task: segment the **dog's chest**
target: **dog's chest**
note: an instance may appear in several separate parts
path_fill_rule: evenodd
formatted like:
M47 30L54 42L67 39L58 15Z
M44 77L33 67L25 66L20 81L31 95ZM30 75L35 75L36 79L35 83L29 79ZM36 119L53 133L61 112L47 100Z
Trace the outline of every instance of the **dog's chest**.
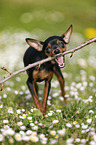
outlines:
M53 74L52 70L51 72L50 70L49 72L45 69L41 70L34 70L33 72L33 76L34 80L39 82L45 80L46 79L50 80L52 78Z

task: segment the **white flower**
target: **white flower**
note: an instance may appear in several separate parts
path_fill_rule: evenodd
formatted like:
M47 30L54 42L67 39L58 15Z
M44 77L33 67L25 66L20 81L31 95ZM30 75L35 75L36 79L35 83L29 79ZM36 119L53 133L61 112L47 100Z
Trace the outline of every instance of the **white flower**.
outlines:
M52 120L54 121L51 123L56 124L60 121L58 120Z
M32 133L32 131L31 130L27 130L26 134L29 135L33 134Z
M82 129L81 134L85 134L86 132L86 130L83 130Z
M57 142L57 140L51 139L50 140L50 144L56 144Z
M1 143L4 139L4 137L1 133L0 135L0 141Z
M88 127L88 125L82 125L82 129L87 129Z
M62 111L60 110L56 110L56 112L60 113Z
M16 77L16 81L19 82L21 81L21 78L20 77Z
M26 114L23 114L22 117L22 119L25 119L26 118Z
M16 89L14 92L17 96L18 92Z
M91 110L88 112L94 114L94 112L95 111Z
M26 133L23 131L18 132L20 133L22 137L26 136Z
M75 125L76 128L80 128L80 125L78 124Z
M43 134L41 134L39 135L40 139L46 138L45 137L45 135Z
M33 131L32 134L32 136L37 136L37 132Z
M47 105L51 106L51 104L50 100L47 100Z
M10 122L7 120L3 120L3 123L7 123L6 124Z
M73 138L70 138L66 140L67 145L68 144L70 144L75 140Z
M80 138L76 138L75 141L76 142L80 142Z
M60 136L64 136L66 131L65 129L61 129L63 130L59 130L57 131Z
M4 93L3 98L7 98L7 95L5 94Z
M76 125L77 123L77 121L75 121L74 120L73 125Z
M35 123L36 124L39 122L36 120Z
M55 137L57 140L59 136L57 135Z
M32 120L32 117L27 117L28 120Z
M64 99L61 95L59 98L62 102Z
M47 144L47 140L42 140L41 138L40 142L41 140L41 144Z
M25 112L25 109L22 109L22 112ZM24 115L26 115L25 113Z
M22 140L27 141L29 141L30 137L28 136L24 136L22 139Z
M94 137L93 138L96 143L96 134L92 136Z
M10 128L7 130L7 134L11 136L15 134L15 131Z
M90 75L89 78L91 81L95 81L95 76Z
M8 113L9 113L13 114L14 112L13 113L13 108L11 107L8 108Z
M21 114L21 110L19 109L16 110L17 114Z
M88 82L86 81L84 81L82 82L84 87L86 87L88 84Z
M77 83L79 84L76 84L76 88L80 88L82 86L81 83Z
M32 129L34 130L38 130L38 126L33 126Z
M5 129L1 129L2 134L3 136L7 136L7 131Z
M31 135L30 137L29 137L32 142L38 142L39 140L40 139L36 136Z
M25 130L26 128L26 126L20 126L21 131L22 130Z
M35 111L33 110L35 109L31 109L31 112Z
M92 145L96 145L96 142L94 141L90 141L89 144Z
M81 143L85 144L86 143L86 139L81 139Z
M14 136L17 141L21 141L22 139L21 134L20 133L16 133L15 136Z
M8 125L4 125L4 129L7 129L5 130L9 129L9 126Z
M89 84L90 87L93 87L94 85L91 81Z
M35 123L30 123L30 127L31 125L33 128L34 124Z
M48 116L52 116L53 113L49 112L51 113L48 113Z
M23 125L23 124L21 121L16 124L19 126Z
M60 93L54 93L52 97L57 97L59 94Z
M0 108L3 108L3 105L0 105Z
M87 119L87 123L89 123L89 125L92 121L92 119Z
M53 136L57 135L56 134L56 132L57 131L54 130L50 131L50 134Z
M70 128L72 127L72 124L70 123L66 123L66 126Z

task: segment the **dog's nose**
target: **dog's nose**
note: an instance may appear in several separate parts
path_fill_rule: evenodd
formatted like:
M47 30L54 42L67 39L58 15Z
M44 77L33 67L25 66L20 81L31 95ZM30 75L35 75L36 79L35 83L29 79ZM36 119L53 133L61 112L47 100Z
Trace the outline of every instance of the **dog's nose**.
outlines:
M59 49L55 49L54 52L56 54L60 53L60 50Z

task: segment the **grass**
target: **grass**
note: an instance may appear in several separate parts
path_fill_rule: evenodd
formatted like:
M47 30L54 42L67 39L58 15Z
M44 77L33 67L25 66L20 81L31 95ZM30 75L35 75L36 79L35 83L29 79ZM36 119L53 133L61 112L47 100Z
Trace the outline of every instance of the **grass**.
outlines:
M96 145L96 127L95 123L96 117L96 55L96 44L94 43L79 51L75 53L72 58L66 55L66 67L62 71L63 75L65 79L65 84L66 96L69 101L68 105L64 104L64 101L60 93L60 87L58 82L56 76L54 76L51 84L51 90L48 98L47 107L47 111L46 116L44 119L40 111L36 109L32 98L30 94L26 85L27 75L26 73L19 74L8 81L4 83L4 88L2 92L0 92L0 145L11 145L9 144L18 145L16 144L24 145L29 145L34 144L38 145L43 144L55 144L60 145L64 144L69 145ZM29 1L22 0L24 2L18 0L16 1L10 0L10 4L8 0L1 0L0 3L0 67L5 66L9 71L13 72L23 67L23 55L27 47L28 47L24 40L26 37L30 37L35 38L39 40L45 40L48 36L56 34L63 34L67 27L72 23L74 28L70 42L67 49L73 48L74 47L85 41L86 37L88 38L96 36L96 28L95 21L96 17L95 12L95 0L67 1L60 1L56 0L50 1L46 1L40 0L40 2L27 0ZM39 99L42 101L44 83L39 84L39 85ZM0 80L7 76L8 74L2 70L0 70Z
M59 145L64 144L75 144L73 145L81 144L88 145L96 142L96 136L95 132L96 128L95 126L96 112L95 104L96 96L96 67L93 60L95 59L95 44L90 44L89 48L83 49L74 54L73 58L66 57L66 66L64 70L62 70L65 79L65 83L66 97L68 97L69 103L68 105L64 104L63 98L60 93L60 89L59 84L56 77L54 75L51 85L52 85L50 94L48 98L47 107L47 111L45 119L43 117L39 110L36 110L33 100L30 94L26 85L27 75L26 73L20 74L17 76L4 83L4 90L0 94L0 140L1 144L13 144L15 145L19 143L20 145L26 144L30 145L31 144L55 144ZM19 42L19 35L25 37L25 35L31 35L24 32L20 33L2 33L1 42L6 35L9 50L6 49L6 41L2 46L4 51L1 51L1 66L3 65L10 70L13 71L17 70L23 67L22 60L23 55L22 53L25 46L24 42ZM40 83L39 86L39 98L42 102L43 91L44 83ZM73 46L75 41L74 37L70 40L69 48ZM5 51L5 54L10 53L12 58L9 58L6 62L6 57L3 56ZM0 74L1 79L8 74L2 70ZM75 34L77 38L81 36ZM21 54L17 58L17 54ZM13 39L15 35L16 39ZM82 35L82 41L84 39ZM21 49L18 49L20 45Z

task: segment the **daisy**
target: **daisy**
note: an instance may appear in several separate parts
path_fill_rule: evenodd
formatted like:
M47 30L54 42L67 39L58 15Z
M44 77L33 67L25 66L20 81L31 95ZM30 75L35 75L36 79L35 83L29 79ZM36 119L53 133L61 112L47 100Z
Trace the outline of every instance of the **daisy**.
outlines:
M17 141L21 141L22 140L21 135L20 133L16 133L14 137Z
M26 134L29 135L33 134L32 133L32 131L31 130L27 130Z
M34 142L38 142L39 140L40 139L36 136L31 135L29 138L30 138L30 141Z
M4 121L2 122L6 124L10 122L7 120L3 120Z
M7 130L7 134L11 136L15 134L15 131L10 128Z
M33 126L32 129L34 130L38 130L38 126Z
M56 124L60 121L58 120L52 120L54 121L51 123Z
M32 120L32 117L27 117L28 120Z
M43 134L41 134L39 135L40 139L46 138L45 137L45 135Z
M4 137L1 133L0 135L0 141L1 143L4 139Z
M23 125L23 124L21 121L16 124L19 126Z
M50 131L50 134L53 136L57 135L56 134L56 132L57 131L54 130Z
M66 131L67 130L61 129L63 130L59 130L57 131L60 136L64 136Z
M87 123L89 123L89 125L92 121L92 119L87 119Z
M67 123L66 126L70 128L72 127L72 124L71 123Z
M56 110L57 113L61 113L61 110L57 109L59 110Z

